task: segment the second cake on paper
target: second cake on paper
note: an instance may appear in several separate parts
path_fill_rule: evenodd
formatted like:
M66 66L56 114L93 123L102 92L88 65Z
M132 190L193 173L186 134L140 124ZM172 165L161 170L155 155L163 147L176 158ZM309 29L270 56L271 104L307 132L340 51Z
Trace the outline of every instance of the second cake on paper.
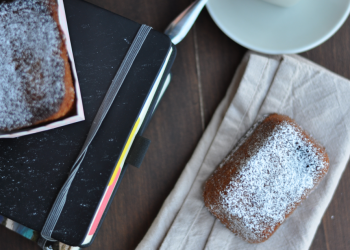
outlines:
M56 0L15 0L10 2L4 1L0 3L0 99L0 131L10 131L61 118L68 114L74 105L75 97L71 67L64 41L64 35L59 24L58 11L58 5Z

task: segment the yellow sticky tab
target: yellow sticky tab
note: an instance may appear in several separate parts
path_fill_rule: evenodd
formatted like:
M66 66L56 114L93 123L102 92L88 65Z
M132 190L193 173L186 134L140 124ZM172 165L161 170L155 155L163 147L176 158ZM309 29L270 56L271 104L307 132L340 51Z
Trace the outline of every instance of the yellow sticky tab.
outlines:
M140 119L139 117L135 124L130 135L124 148L121 156L118 162L108 185L112 185L115 179L118 172L119 168L121 168L126 158L126 156L130 149L132 141L133 141L136 135L136 132L138 129L140 121Z

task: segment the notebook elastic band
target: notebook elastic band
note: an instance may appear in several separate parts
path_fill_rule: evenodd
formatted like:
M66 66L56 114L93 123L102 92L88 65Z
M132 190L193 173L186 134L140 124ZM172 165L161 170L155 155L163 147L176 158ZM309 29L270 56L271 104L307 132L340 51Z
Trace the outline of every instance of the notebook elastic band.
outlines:
M142 25L132 43L106 94L102 103L94 119L87 137L80 153L71 170L67 180L61 189L50 212L41 232L41 239L37 242L40 247L44 248L46 241L56 241L51 236L65 204L68 192L71 185L87 152L89 146L94 138L111 106L127 75L131 67L143 44L152 28L146 25Z

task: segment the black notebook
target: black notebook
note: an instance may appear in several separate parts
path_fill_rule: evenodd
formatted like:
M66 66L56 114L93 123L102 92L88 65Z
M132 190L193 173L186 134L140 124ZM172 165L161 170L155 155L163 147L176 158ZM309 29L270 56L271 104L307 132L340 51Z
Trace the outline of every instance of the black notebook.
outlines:
M47 131L14 139L0 139L0 214L36 231L40 232L58 193L79 153L103 98L129 47L141 25L110 12L80 0L64 0L71 42L82 95L86 121ZM175 58L176 50L167 36L155 30L151 30L132 66L113 104L93 141L68 193L66 204L52 234L53 238L66 244L76 246L86 246L91 243L101 224L128 164L140 165L144 151L139 157L136 144L143 140L141 136L170 80L169 75L170 68Z

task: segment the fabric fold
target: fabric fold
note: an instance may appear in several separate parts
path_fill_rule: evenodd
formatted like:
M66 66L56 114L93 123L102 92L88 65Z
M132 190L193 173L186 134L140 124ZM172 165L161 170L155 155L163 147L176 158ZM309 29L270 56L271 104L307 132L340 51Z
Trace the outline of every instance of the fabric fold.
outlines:
M349 158L350 152L350 140L348 131L350 110L350 82L298 56L274 56L270 57L249 52L244 58L225 97L219 106L188 164L186 166L178 182L164 203L162 208L145 237L136 249L254 249L258 250L267 249L308 249L316 232L317 228L330 201ZM226 228L210 214L204 205L202 193L204 183L216 167L253 123L257 119L268 113L279 113L287 115L294 119L326 147L330 160L330 171L318 187L286 221L268 241L258 244L250 244L245 242Z

